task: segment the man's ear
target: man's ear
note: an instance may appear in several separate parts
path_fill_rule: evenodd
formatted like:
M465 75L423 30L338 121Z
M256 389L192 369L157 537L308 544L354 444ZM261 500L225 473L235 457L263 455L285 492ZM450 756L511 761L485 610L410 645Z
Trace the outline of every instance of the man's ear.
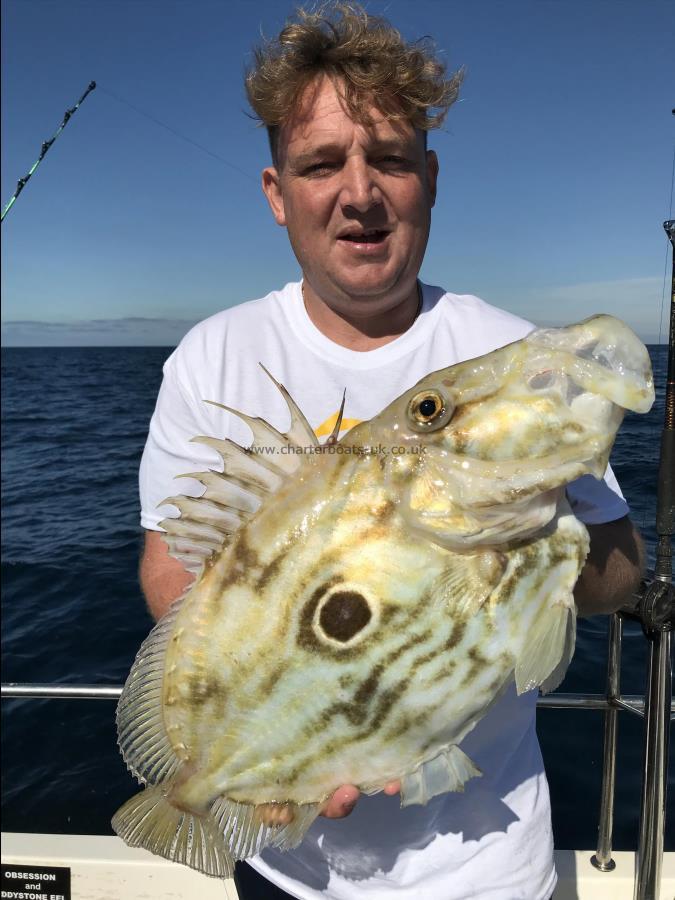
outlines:
M434 151L426 151L427 182L431 200L431 206L435 204L437 189L437 180L439 169L438 157Z
M275 167L268 167L262 171L262 187L276 222L279 226L285 226L286 224L283 196L280 183L279 173Z

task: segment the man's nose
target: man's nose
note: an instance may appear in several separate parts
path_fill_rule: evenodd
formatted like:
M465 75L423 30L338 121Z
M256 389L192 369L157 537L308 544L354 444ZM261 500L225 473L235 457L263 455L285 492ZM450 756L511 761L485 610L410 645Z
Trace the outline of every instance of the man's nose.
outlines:
M351 158L345 165L342 172L343 178L340 197L341 204L345 208L349 207L360 213L366 212L382 200L381 192L376 182L375 173L365 159Z

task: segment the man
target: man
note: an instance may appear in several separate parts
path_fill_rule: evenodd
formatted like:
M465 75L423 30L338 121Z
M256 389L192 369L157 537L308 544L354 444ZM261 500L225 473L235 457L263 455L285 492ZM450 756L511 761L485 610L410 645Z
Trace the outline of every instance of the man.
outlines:
M251 438L241 423L201 402L211 398L284 428L284 409L274 387L258 367L259 360L286 386L319 435L330 433L343 389L347 391L344 427L369 418L429 372L484 353L527 334L532 325L472 297L454 295L417 281L427 242L439 168L435 152L426 149L426 131L439 124L458 92L460 75L446 79L444 69L427 48L406 45L390 25L355 8L338 5L312 14L302 13L260 52L246 83L251 104L268 129L273 162L262 174L262 185L276 222L285 228L302 272L302 282L219 314L193 329L166 363L164 377L141 468L142 524L148 529L140 576L151 612L158 619L191 581L181 564L169 556L158 523L168 511L155 508L173 490L171 477L215 465L215 456L188 441L196 434L228 436L245 445ZM478 898L540 900L550 897L555 884L548 792L534 728L535 692L518 697L511 690L462 743L486 775L468 782L464 794L444 794L423 807L398 808L396 782L374 797L361 799L354 785L339 788L298 849L284 854L266 849L252 867L291 896L345 898ZM576 514L590 526L591 552L574 594L581 615L616 610L635 587L640 573L640 542L611 472L604 483L587 477L568 489ZM256 895L256 874L246 865L237 878L243 898L287 896L265 882Z

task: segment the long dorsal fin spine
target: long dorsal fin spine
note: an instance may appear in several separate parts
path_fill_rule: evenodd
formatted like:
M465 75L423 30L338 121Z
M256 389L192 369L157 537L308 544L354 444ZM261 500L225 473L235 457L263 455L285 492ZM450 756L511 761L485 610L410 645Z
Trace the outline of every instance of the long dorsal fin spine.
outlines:
M218 452L223 464L222 473L212 469L199 473L187 473L181 476L196 479L206 488L201 497L171 497L164 501L179 509L180 516L166 518L159 523L165 531L170 553L199 578L206 564L229 543L233 535L255 515L261 504L277 491L303 462L303 454L284 452L288 447L303 448L309 444L318 446L318 441L307 420L286 390L263 368L284 398L292 419L288 433L281 432L259 417L253 417L218 402L208 400L204 402L238 416L253 432L253 441L247 449L229 438L220 439L203 435L194 436L191 441L205 445Z
M257 499L263 499L267 492L257 488L255 490L250 484L234 476L227 476L220 472L211 469L204 472L196 473L185 473L174 477L179 478L189 478L199 481L205 488L211 488L211 492L214 497L227 496L229 503L233 508L252 513L256 511L259 504L251 501L245 494L251 494ZM232 486L239 490L233 491ZM236 504L243 502L243 506Z
M318 446L319 442L307 419L295 402L285 387L275 379L263 364L259 363L260 366L281 393L288 407L291 418L291 426L285 435L294 442L296 446L303 446L303 442L301 438L310 446Z
M205 402L230 413L236 416L248 425L253 432L255 438L262 437L270 437L276 439L283 446L287 446L292 443L287 436L281 433L262 418L258 416L251 416L228 406L215 401L205 400Z
M237 460L243 468L251 468L256 465L275 475L280 475L279 469L274 462L261 453L252 453L250 449L242 447L230 438L220 439L204 435L197 435L191 439L191 442L204 444L211 447L219 453L226 467L223 474L229 474L227 470L228 462ZM276 490L273 486L270 490Z
M331 433L325 443L329 445L337 443L342 423L344 409L346 397L346 387L343 392L343 396L340 408L336 420L335 425Z

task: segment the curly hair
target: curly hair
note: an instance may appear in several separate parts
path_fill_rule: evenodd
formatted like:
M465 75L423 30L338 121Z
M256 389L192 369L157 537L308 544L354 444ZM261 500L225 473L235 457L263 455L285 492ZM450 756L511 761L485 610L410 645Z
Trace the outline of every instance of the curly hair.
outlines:
M254 50L255 66L246 74L246 92L256 117L267 128L273 162L278 165L278 129L290 118L307 87L321 75L329 77L337 87L346 111L353 120L363 124L370 124L369 108L375 106L386 118L408 121L414 128L426 131L441 126L450 106L457 98L463 74L461 69L446 79L446 65L436 57L434 47L427 38L408 45L386 19L369 15L360 5L329 1L313 11L298 8L296 20L289 19L277 38L266 41Z

